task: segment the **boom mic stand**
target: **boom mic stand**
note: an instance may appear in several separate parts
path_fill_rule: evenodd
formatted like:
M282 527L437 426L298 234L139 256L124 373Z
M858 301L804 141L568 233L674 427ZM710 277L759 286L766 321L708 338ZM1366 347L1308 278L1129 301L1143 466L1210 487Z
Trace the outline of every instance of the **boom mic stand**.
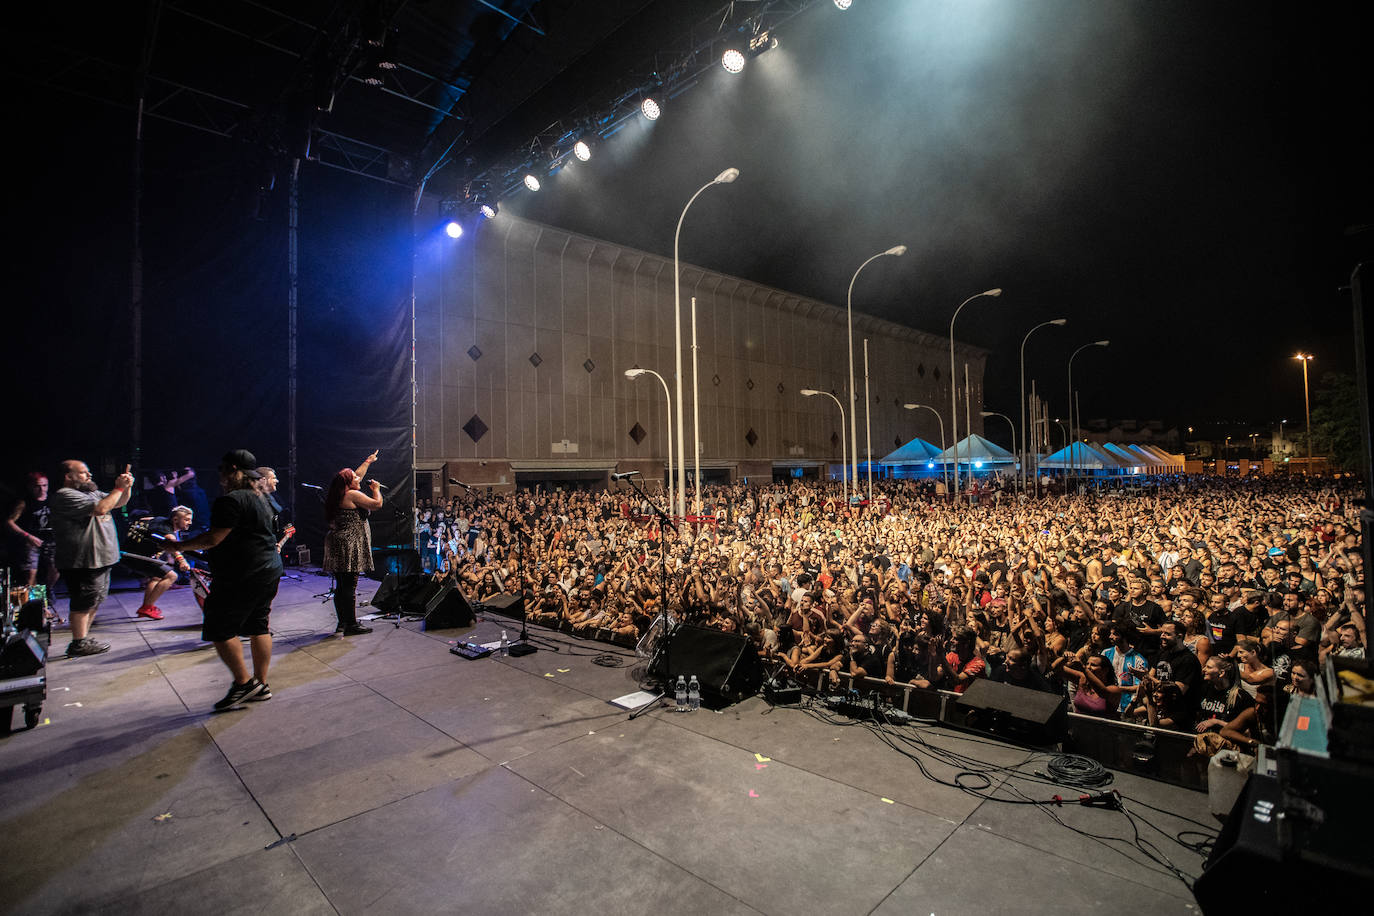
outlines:
M671 518L651 500L642 488L630 477L624 477L657 516L659 523L659 536L661 581L660 635L656 643L654 653L650 660L649 671L653 671L655 661L661 653L663 661L663 677L659 694L629 714L628 719L633 720L663 699L671 688L670 646L673 634L670 629L670 619L668 613L668 586L666 529L673 524Z
M335 577L331 572L329 588L325 591L314 595L313 598L320 599L322 603L328 603L333 600L335 592ZM316 491L322 505L323 504L325 495L323 486L301 482L299 486Z

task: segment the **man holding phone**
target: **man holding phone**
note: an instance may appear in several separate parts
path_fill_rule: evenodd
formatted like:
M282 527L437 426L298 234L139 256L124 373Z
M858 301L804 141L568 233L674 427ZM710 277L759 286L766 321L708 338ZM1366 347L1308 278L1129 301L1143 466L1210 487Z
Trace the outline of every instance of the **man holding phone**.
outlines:
M126 505L130 497L133 480L129 464L116 479L112 490L108 494L97 489L87 464L77 460L66 460L61 463L62 485L52 497L52 523L56 544L56 564L71 596L69 614L72 638L67 650L68 657L97 655L109 650L110 645L89 637L89 629L99 606L108 594L111 568L120 560L119 543L112 512Z

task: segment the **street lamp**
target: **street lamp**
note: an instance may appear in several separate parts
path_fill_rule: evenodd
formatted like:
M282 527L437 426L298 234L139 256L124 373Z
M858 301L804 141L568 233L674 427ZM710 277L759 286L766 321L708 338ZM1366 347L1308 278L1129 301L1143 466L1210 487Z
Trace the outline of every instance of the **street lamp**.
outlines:
M949 332L950 344L950 373L952 424L951 436L954 450L954 466L953 481L954 491L957 492L959 483L958 472L959 442L957 431L957 389L954 344L954 325L960 311L970 302L979 297L999 297L1004 291L1000 288L994 288L969 297L960 304L951 319Z
M689 199L680 216L674 238L675 368L676 375L678 456L677 515L685 517L685 444L684 440L683 397L682 335L680 301L680 276L679 247L680 231L688 209L701 193L714 185L734 182L739 174L738 168L728 168L702 187Z
M669 486L669 506L671 510L672 498L673 460L673 442L672 407L671 396L666 380L654 370L635 367L625 371L624 375L632 380L646 374L652 375L660 381L664 390L667 407L667 471Z
M1307 460L1306 474L1310 475L1312 468L1312 444L1310 414L1310 405L1308 375L1308 362L1314 357L1310 354L1298 354L1293 357L1301 362L1303 371L1304 393L1306 420Z
M1007 421L1011 429L1012 437L1012 451L1013 455L1017 455L1016 444L1017 446L1016 429L1014 421L1008 416L998 412L984 410L980 412L983 418L994 417L1000 417Z
M1080 346L1070 357L1068 363L1068 389L1069 423L1076 439L1077 427L1075 419L1073 400L1072 367L1074 358L1083 350L1093 347L1107 347L1111 341L1104 339ZM1069 458L1072 471L1076 474L1076 463L1073 452L1070 446Z
M1028 447L1029 440L1026 431L1025 363L1025 354L1026 344L1029 338L1036 330L1048 326L1064 326L1068 320L1064 318L1058 318L1037 325L1030 329L1023 338L1020 349L1020 410L1022 455L1021 456L1021 472L1022 490L1026 488L1027 481Z
M946 446L942 416L939 411L928 405L911 403L907 403L902 406L907 410L922 409L931 410L935 415L939 423L940 435L941 452L945 452ZM942 465L942 479L944 479L948 489L948 466L947 462Z
M856 397L853 340L852 301L852 292L859 273L871 262L883 256L902 256L908 251L905 245L897 245L870 257L861 264L852 277L847 291L847 315L848 337L850 426L851 453L853 457L851 478L857 483L857 446L855 401Z
M818 395L825 395L835 402L840 411L841 428L843 434L845 415L843 404L834 395L829 392L813 389L801 389L800 394L806 397L812 397ZM841 434L842 454L842 484L846 505L849 501L849 493L848 486L845 480L845 473L848 463L845 448L845 437Z

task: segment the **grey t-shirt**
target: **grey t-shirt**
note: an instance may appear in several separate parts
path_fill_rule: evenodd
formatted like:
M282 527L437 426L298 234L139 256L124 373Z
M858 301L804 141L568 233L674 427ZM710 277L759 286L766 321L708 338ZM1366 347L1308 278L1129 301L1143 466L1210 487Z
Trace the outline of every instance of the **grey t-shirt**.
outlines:
M119 561L120 554L115 524L112 514L93 516L94 506L108 495L101 491L84 492L68 487L57 489L50 500L52 525L56 543L56 565L58 569L94 569L113 565Z

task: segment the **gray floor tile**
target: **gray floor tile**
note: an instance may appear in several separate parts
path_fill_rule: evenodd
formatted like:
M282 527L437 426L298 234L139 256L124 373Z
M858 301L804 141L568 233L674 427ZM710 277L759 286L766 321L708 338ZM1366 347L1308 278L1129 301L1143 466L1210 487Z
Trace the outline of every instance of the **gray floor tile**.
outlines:
M137 892L116 902L110 909L123 914L160 914L208 911L220 916L278 913L294 916L324 916L337 913L289 845L261 849Z

